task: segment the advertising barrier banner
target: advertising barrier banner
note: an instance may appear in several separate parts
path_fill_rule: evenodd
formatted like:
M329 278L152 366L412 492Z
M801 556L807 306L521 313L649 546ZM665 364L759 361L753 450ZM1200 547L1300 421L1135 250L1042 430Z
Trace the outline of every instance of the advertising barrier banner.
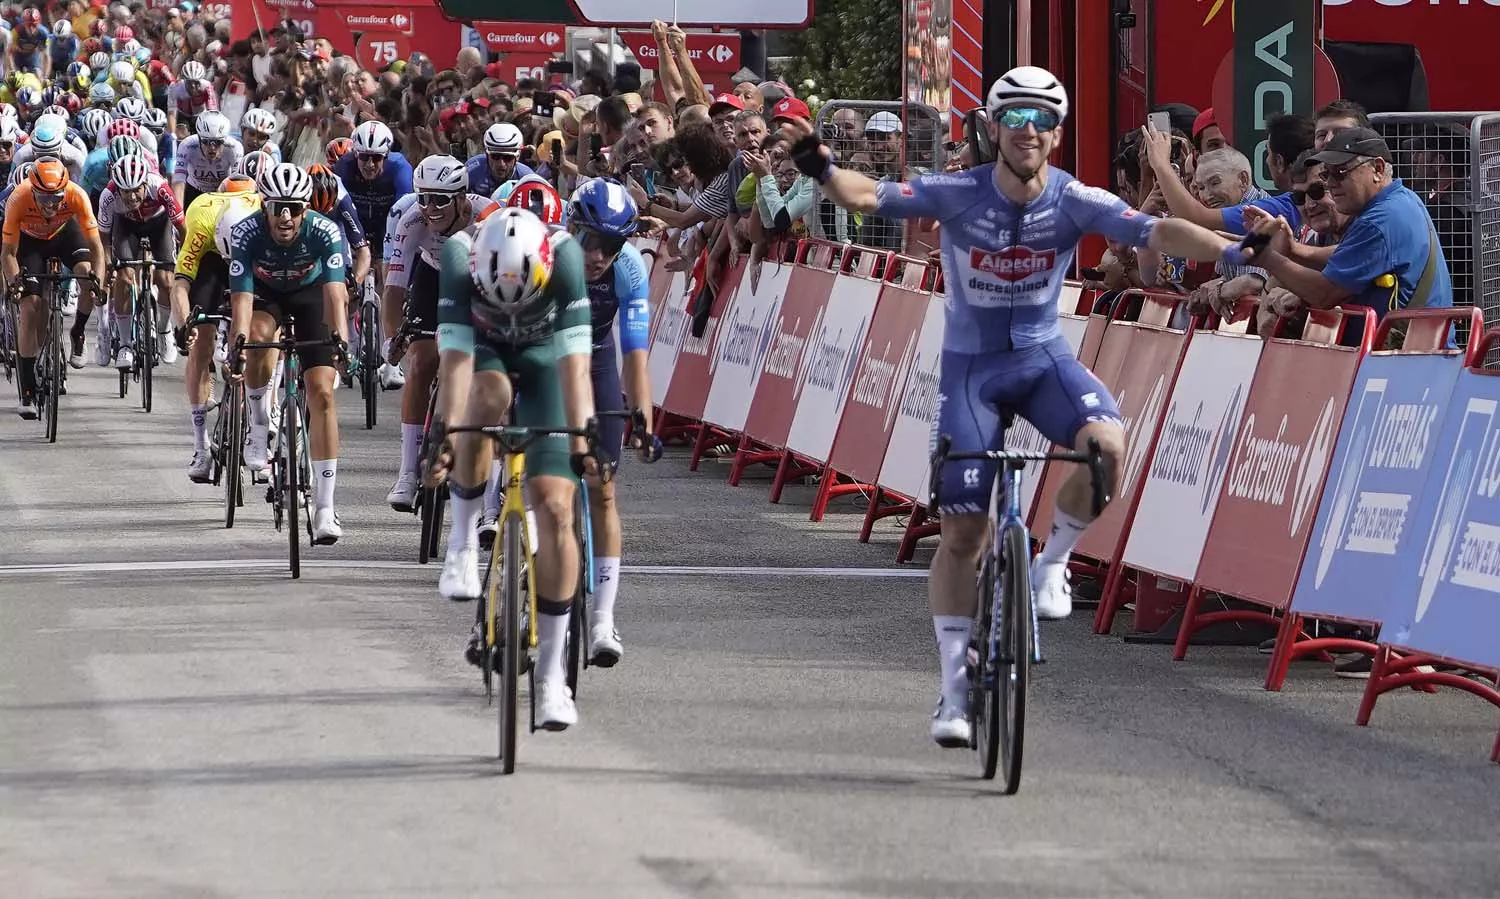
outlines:
M1226 476L1195 580L1201 586L1282 610L1289 603L1315 515L1360 357L1358 349L1318 346L1274 339L1266 345L1246 403L1246 412L1234 441Z
M1394 598L1415 594L1420 582L1418 553L1429 547L1432 519L1420 517L1416 502L1437 460L1449 460L1451 448L1442 446L1440 432L1463 360L1458 356L1375 354L1364 358L1343 418L1326 488L1290 608L1304 615L1377 622L1386 620Z
M664 406L673 378L682 341L687 334L690 321L687 312L688 294L687 290L688 280L683 273L671 273L659 300L653 303L652 315L653 321L648 370L651 381L654 405ZM656 275L652 277L652 298L656 300L658 283Z
M701 337L693 337L690 314L686 322L671 382L662 407L673 414L692 419L702 419L711 381L711 360L718 334L718 326L723 310L734 303L734 296L721 297L716 304L719 310L710 313ZM741 279L745 263L741 263L740 267L728 275L723 283L734 286L728 289L735 290Z
M1205 331L1193 334L1170 398L1158 442L1148 467L1137 512L1124 552L1125 564L1187 582L1193 581L1215 511L1263 344L1260 339Z
M874 483L880 474L905 385L914 364L928 303L928 295L913 292L888 283L882 290L861 352L852 387L827 462L833 469L863 483Z
M754 440L772 447L785 447L797 409L799 386L804 368L809 363L811 339L820 329L836 277L833 272L799 265L794 267L779 313L754 396L747 414L744 433Z
M819 462L827 461L852 386L882 287L882 281L848 275L838 275L835 279L825 314L812 334L797 381L797 406L788 437L787 447L797 454Z
M777 318L795 267L765 265L754 290L747 275L743 278L720 325L711 365L712 382L702 418L709 423L731 431L743 431L751 404L776 332Z
M927 488L930 473L929 444L936 410L940 377L939 367L945 327L945 297L936 293L928 297L912 364L904 384L877 482L882 487L924 504L928 501Z
M1500 378L1467 370L1460 374L1436 445L1439 451L1415 508L1414 521L1431 524L1423 542L1418 531L1411 548L1421 553L1417 570L1417 589L1392 593L1382 642L1485 667L1500 668Z

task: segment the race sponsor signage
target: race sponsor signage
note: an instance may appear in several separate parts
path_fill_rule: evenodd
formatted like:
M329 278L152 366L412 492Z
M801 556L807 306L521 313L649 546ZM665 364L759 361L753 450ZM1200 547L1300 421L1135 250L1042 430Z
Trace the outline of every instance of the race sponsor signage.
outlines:
M928 499L928 483L930 472L930 437L935 424L939 396L940 364L945 325L945 298L938 293L928 298L911 366L902 389L877 483L882 487L925 504Z
M828 458L859 364L882 284L879 280L839 274L835 279L824 317L813 332L798 375L796 390L797 407L788 436L787 448L800 455L821 462Z
M711 381L711 361L722 315L711 312L700 336L692 335L691 320L682 339L670 387L662 404L664 409L678 415L695 419L702 419ZM738 285L744 267L742 263L739 268L729 275L725 283Z
M814 335L822 333L822 323L836 277L834 272L797 265L794 269L776 320L769 348L765 355L757 388L746 418L745 433L754 440L772 447L785 448L797 408L801 377L809 363Z
M683 273L673 273L662 296L661 302L652 312L655 323L649 356L648 369L652 384L653 404L663 407L672 381L683 339L688 335L690 320L687 310L690 296L688 292L689 280Z
M678 0L568 0L585 22L603 27L618 25L647 25L654 20L674 22L683 27L694 26L732 27L745 29L803 27L811 21L812 0L759 0L752 4L729 0L694 0L690 3L683 3Z
M558 24L508 21L475 21L473 26L484 43L493 50L510 53L547 54L564 51L566 47L566 26Z
M827 462L833 469L863 483L874 483L879 476L908 377L916 361L918 344L928 305L926 296L889 283L882 289L860 356L847 402Z
M1310 115L1314 110L1314 71L1317 5L1303 0L1256 0L1252 3L1235 4L1233 67L1233 141L1252 162L1252 171L1257 183L1264 189L1275 189L1265 162L1268 154L1268 123L1279 114ZM1229 118L1222 109L1220 118Z
M1220 498L1195 579L1198 585L1282 610L1289 603L1309 537L1360 358L1358 349L1273 341L1266 345L1246 403L1246 411L1234 440Z
M369 31L362 34L356 44L356 57L362 66L371 71L378 71L397 60L409 58L411 51L410 41L405 34L394 32Z
M1444 416L1463 362L1457 355L1368 355L1361 365L1344 417L1320 508L1290 608L1305 615L1377 622L1387 619L1393 598L1417 592L1420 582L1420 555L1427 547L1433 519L1419 517L1418 503L1430 469L1449 459L1452 447L1444 447L1440 439Z
M719 326L710 368L712 382L706 401L703 418L707 422L731 431L742 431L760 380L764 363L777 333L778 315L795 269L791 266L773 266L766 264L754 286L748 277L743 279Z
M1261 339L1206 331L1193 334L1171 394L1156 445L1147 466L1141 496L1123 555L1125 565L1184 581L1193 581L1218 502L1263 346Z
M735 34L688 32L685 41L690 59L696 69L715 72L737 72L741 66L741 37ZM656 40L650 31L637 31L629 30L618 33L621 40L644 68L656 68L658 64Z
M414 34L414 17L410 8L400 8L369 6L335 6L331 11L352 32L395 32L409 37Z
M1500 668L1500 509L1500 378L1467 370L1460 374L1435 446L1434 465L1413 511L1413 520L1430 526L1414 536L1407 564L1416 562L1417 589L1391 594L1391 609L1381 634L1382 642L1482 667Z

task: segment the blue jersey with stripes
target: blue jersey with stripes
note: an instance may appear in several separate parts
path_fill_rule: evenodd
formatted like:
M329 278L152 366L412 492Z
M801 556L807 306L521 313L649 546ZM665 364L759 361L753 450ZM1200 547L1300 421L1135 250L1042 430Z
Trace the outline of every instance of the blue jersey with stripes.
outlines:
M598 347L609 341L616 318L620 320L620 348L623 353L648 349L650 273L639 251L627 242L611 266L599 280L587 282L592 316L592 337L594 346Z
M881 182L877 188L877 216L937 219L941 225L941 255L947 294L944 351L971 354L1009 351L1047 344L1060 336L1058 300L1081 238L1090 232L1130 246L1145 247L1157 219L1133 209L1111 192L1086 185L1060 169L1048 168L1046 185L1040 196L1023 205L1012 202L996 187L994 163L959 173L923 175L907 182Z
M373 179L367 180L360 176L356 161L358 153L350 151L340 158L334 170L353 202L367 236L373 242L384 243L387 213L400 197L413 193L413 169L406 157L397 151L387 154L381 173Z
M468 174L470 192L490 196L504 181L520 179L534 173L530 167L523 163L518 162L514 165L512 173L505 179L496 178L491 170L485 152L469 158L466 162L466 170Z

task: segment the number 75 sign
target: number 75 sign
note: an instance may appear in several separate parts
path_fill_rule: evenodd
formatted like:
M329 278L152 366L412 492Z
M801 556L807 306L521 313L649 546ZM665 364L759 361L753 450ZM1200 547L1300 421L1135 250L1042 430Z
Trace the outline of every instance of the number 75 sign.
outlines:
M372 71L378 71L396 60L408 58L411 51L409 40L405 35L394 32L368 32L361 35L356 46L356 57L361 66Z

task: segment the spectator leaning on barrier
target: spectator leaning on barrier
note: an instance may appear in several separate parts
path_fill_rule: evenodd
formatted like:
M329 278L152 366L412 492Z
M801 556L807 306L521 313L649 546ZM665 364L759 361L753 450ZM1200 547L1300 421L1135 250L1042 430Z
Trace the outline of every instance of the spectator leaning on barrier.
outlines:
M1393 177L1391 151L1380 135L1368 128L1356 127L1337 131L1323 148L1307 160L1322 164L1321 180L1339 213L1351 217L1342 239L1323 262L1320 254L1296 243L1288 220L1261 212L1245 217L1257 232L1272 236L1272 242L1259 261L1266 270L1310 308L1325 309L1347 302L1371 307L1378 317L1398 308L1450 307L1453 299L1448 267L1427 209L1418 196Z

